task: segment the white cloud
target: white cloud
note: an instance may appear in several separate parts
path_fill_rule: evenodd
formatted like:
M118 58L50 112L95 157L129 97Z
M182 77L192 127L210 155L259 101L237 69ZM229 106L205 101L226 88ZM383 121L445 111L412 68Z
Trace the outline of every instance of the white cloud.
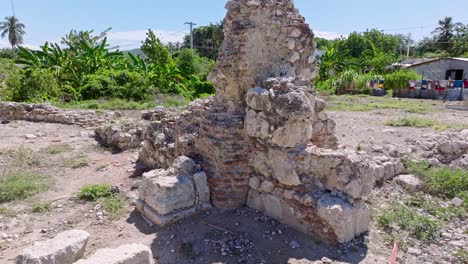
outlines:
M3 39L0 39L0 49L9 48L11 48L11 46L9 42ZM23 44L20 46L24 47L34 50L39 50L40 48L40 47L35 45L29 44Z
M333 40L339 38L343 36L343 37L347 37L349 35L345 34L341 34L336 32L334 32L318 31L314 30L315 36L318 37L323 38L329 40Z
M147 30L132 30L134 31L113 32L109 32L107 36L108 36L108 40L112 47L114 45L119 46L123 50L127 49L136 48L141 46L141 42L145 40ZM187 30L177 31L153 30L156 35L163 43L174 42L182 42L184 37L188 32Z

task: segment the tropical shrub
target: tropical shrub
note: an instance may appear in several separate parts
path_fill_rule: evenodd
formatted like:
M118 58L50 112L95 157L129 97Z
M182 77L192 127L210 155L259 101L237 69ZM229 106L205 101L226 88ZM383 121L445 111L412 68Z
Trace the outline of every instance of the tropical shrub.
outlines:
M409 86L409 81L412 80L419 80L423 77L414 71L403 70L399 70L399 71L385 75L385 87L388 89L395 90L399 89L406 88Z

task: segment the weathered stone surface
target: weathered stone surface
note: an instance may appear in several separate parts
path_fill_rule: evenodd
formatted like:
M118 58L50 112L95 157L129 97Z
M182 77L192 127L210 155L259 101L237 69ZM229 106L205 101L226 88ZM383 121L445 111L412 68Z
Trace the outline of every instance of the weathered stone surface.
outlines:
M162 214L166 214L176 210L190 207L194 205L195 199L195 192L193 183L189 177L184 175L166 175L166 170L156 170L143 174L143 177L140 189L139 199L143 200L150 206Z
M20 252L16 259L16 264L72 264L83 256L90 234L84 231L78 230L71 230L58 234L55 238L45 241L38 242Z
M414 192L420 191L423 187L423 183L420 179L413 175L400 175L395 178L395 181L399 184L404 188L409 191Z
M70 125L78 125L87 128L94 127L103 124L118 114L109 112L99 115L95 111L81 110L65 110L57 108L49 104L32 104L8 102L0 102L0 120L22 120L34 122L39 122L58 123Z
M207 205L210 200L210 193L207 182L207 176L193 160L185 156L181 156L176 159L168 169L159 169L148 172L143 175L139 190L139 198L136 204L136 209L155 224L162 226L175 222L179 220L197 213L208 208Z
M370 214L366 204L362 202L354 206L337 197L327 195L322 197L318 202L317 208L318 216L326 220L326 221L333 229L339 243L346 242L352 240L355 236L359 235L368 230L368 228L370 221Z
M74 264L153 264L153 259L152 254L150 248L141 244L130 244L128 245L124 245L114 249L107 248L98 250L90 258L80 260Z
M207 177L205 172L199 172L193 175L193 179L195 183L195 187L199 198L199 202L204 203L209 203L210 201L210 191L207 182Z

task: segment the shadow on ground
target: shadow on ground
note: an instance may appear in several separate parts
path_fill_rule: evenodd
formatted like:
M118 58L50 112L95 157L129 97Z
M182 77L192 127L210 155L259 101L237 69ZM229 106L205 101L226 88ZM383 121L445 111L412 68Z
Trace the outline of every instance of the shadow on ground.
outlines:
M151 246L156 263L269 263L280 263L303 264L313 263L325 257L331 260L341 263L359 263L367 255L367 248L362 241L362 237L346 245L337 248L328 246L317 241L306 235L289 228L262 214L247 208L231 211L224 211L215 209L201 215L186 219L175 224L164 228L152 227L135 211L128 217L127 222L135 225L143 234L154 234L155 236Z

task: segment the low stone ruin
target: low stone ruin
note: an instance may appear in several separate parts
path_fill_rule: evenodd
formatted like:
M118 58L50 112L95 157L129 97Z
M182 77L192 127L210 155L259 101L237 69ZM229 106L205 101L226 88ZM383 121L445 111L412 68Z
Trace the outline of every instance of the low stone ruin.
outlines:
M147 218L154 223L160 226L164 226L175 222L179 220L211 208L210 201L210 191L207 184L207 176L193 160L187 157L182 156L177 158L169 168L165 170L164 169L154 170L144 174L139 191L139 198L136 203L136 208Z
M49 104L32 104L8 102L0 102L0 120L4 121L11 120L20 120L36 122L40 122L57 123L71 125L77 125L86 128L91 128L104 123L115 116L115 113L107 113L99 116L95 111L79 110L65 110L57 108Z
M148 247L141 244L134 244L124 245L114 249L100 249L91 256L85 259L82 259L85 253L90 234L85 231L79 230L70 230L58 234L56 237L48 240L37 242L31 246L22 250L16 258L15 263L18 264L103 264L153 264L153 259L152 252Z
M234 209L246 205L261 211L286 224L331 244L347 242L368 230L370 214L365 201L370 194L376 180L389 178L405 170L401 162L392 159L374 160L363 154L339 149L334 134L335 124L324 112L324 102L316 97L310 81L316 74L313 34L291 0L275 1L232 0L227 2L228 11L224 23L225 38L215 67L210 77L217 89L215 98L192 104L187 112L174 116L162 116L148 128L139 159L149 168L158 170L151 171L143 177L137 209L154 223L163 225L199 211L200 204L207 204L207 197L200 198L200 189L196 186L195 171L181 173L180 160L201 165L202 174L207 176L211 203L217 208Z

